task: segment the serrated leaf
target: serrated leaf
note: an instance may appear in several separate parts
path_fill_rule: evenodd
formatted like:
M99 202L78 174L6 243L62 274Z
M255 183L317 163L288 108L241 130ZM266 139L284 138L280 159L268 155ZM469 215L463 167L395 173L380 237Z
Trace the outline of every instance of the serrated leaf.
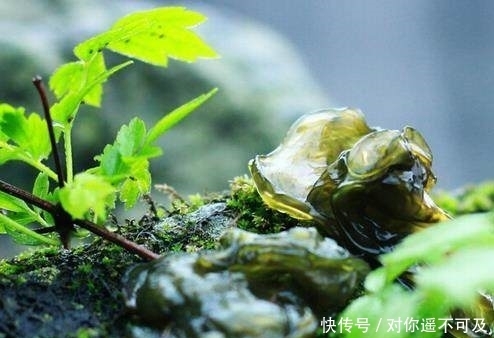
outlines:
M168 57L172 57L184 61L192 62L199 58L210 58L217 57L216 52L194 33L188 30L206 19L202 14L179 7L166 7L132 13L117 21L109 31L94 37L80 44L74 49L74 53L82 60L87 60L94 54L106 48L118 53L152 64L160 66L166 66Z
M99 105L102 89L101 85L112 75L122 69L131 64L132 64L132 61L128 61L113 67L110 69L100 73L90 72L91 78L87 79L76 88L67 92L60 101L54 104L51 108L51 112L54 120L60 123L64 126L73 120L80 104L86 100L90 100L86 102L95 105ZM59 83L62 80L58 79L54 85L55 87L59 86L63 88L64 86Z
M137 118L135 118L130 121L128 125L123 125L118 132L114 144L105 146L103 153L100 155L95 157L96 160L100 162L100 169L103 174L110 177L126 174L130 167L124 162L124 157L130 157L137 156L143 145L144 139L146 134L146 130L144 122Z
M210 92L201 95L177 108L165 116L156 123L149 131L147 135L145 143L149 145L165 133L183 119L200 106L212 96L216 93L218 89L214 88Z
M50 78L49 83L50 89L54 92L55 96L59 99L69 92L78 89L83 82L82 75L84 71L85 62L80 61L73 62L67 63L57 68Z
M53 204L57 204L58 200L54 198L53 194L49 190L50 187L48 174L41 172L37 176L33 186L32 193L36 196L40 198L53 203ZM53 219L52 215L48 212L41 209L37 207L33 207L34 211L44 220L43 224L53 224Z
M40 161L48 157L51 151L46 122L39 115L32 113L27 117L23 108L17 108L7 105L0 106L0 130L5 137L3 141L10 141L17 146L17 149L13 147L4 150L1 161L4 162L11 159L18 159L21 152L35 161Z
M73 217L77 219L83 219L89 211L93 211L95 215L98 219L102 219L106 218L106 208L114 203L115 195L115 188L102 177L85 172L75 175L73 182L60 189L59 196L62 207Z
M133 118L128 125L122 126L117 135L115 142L118 146L119 151L122 156L131 156L136 155L143 146L146 134L146 130L145 123L141 119L137 118Z
M124 202L126 209L130 208L135 205L139 197L143 194L148 193L150 189L151 183L151 175L149 171L149 161L143 158L135 159L130 167L129 174L120 187L120 200Z
M78 61L65 64L58 68L51 77L49 83L50 87L54 92L58 99L71 92L75 92L82 91L86 85L91 83L95 79L106 71L106 67L103 56L100 52L91 58L85 61ZM102 93L102 85L104 81L103 81L96 84L86 93L82 99L86 104L98 107L100 106Z
M46 121L42 119L39 115L33 113L29 115L28 120L28 130L30 138L29 138L27 150L30 155L36 160L42 160L47 158L51 152L51 145L47 128ZM55 132L55 138L58 139L59 133Z
M42 199L46 200L49 193L49 179L47 174L43 173L39 173L36 178L33 186L32 193L36 196Z
M108 181L120 191L119 197L121 201L125 203L125 207L129 208L134 205L138 198L144 193L149 191L151 183L151 175L149 172L149 163L148 158L156 156L160 153L160 149L150 145L145 145L146 135L146 128L144 122L138 118L134 118L126 125L122 126L117 134L114 144L105 146L103 153L94 158L101 163L95 172L107 177Z
M3 134L18 145L22 145L26 143L29 139L29 134L27 124L27 120L25 116L25 112L23 108L15 108L11 106L5 105L2 107L0 125Z
M114 145L106 145L104 149L102 154L94 157L94 159L100 163L99 167L101 174L110 177L118 174L123 171L122 165L124 166L121 155L119 151L118 146Z

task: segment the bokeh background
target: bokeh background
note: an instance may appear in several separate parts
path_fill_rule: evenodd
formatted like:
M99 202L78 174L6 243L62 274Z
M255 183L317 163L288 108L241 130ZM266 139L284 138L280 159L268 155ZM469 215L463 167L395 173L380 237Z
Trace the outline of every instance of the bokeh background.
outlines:
M247 161L256 154L269 152L278 144L291 123L301 114L327 107L351 106L362 109L371 125L394 129L410 125L420 130L432 148L435 157L434 167L440 189L453 189L492 178L494 163L491 158L493 132L494 81L494 1L435 1L423 0L345 1L323 0L296 1L270 0L229 1L225 0L194 1L65 0L18 0L0 2L0 101L25 106L28 111L40 111L41 107L31 82L33 74L41 74L47 79L58 65L74 59L70 51L75 44L107 28L119 17L134 10L166 5L181 5L200 11L210 18L196 30L223 56L217 60L203 60L196 64L171 62L167 70L137 63L108 81L102 109L83 108L79 116L79 126L75 135L76 167L81 169L94 165L92 157L101 151L104 144L112 141L120 125L138 114L151 124L163 114L213 87L219 87L219 94L160 141L166 156L152 164L154 182L171 184L182 194L222 190L228 188L228 180L237 175L247 173ZM23 166L10 165L0 167L0 177L30 190L32 173ZM119 59L109 55L112 63Z
M335 105L352 106L362 108L371 124L389 128L399 128L408 123L423 133L433 149L439 187L450 189L469 183L493 178L494 162L491 155L494 136L494 3L490 1L458 1L400 0L370 1L360 0L338 1L298 1L294 2L253 0L235 2L222 0L210 2L232 9L271 27L285 36L299 52L311 75Z

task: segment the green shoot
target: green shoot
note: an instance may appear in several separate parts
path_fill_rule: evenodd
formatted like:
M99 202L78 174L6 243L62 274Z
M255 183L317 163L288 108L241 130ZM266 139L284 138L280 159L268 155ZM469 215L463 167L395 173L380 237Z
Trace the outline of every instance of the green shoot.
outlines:
M137 12L121 18L110 29L79 44L73 50L77 60L60 66L50 78L49 85L57 100L50 108L40 78L36 78L34 82L42 99L46 120L35 113L27 115L23 108L16 108L6 104L0 104L0 165L10 161L21 161L36 169L39 173L33 185L32 193L21 190L5 182L0 182L0 233L7 233L20 243L32 245L44 244L53 245L59 243L49 231L54 228L66 246L63 232L71 232L71 222L90 229L94 228L87 219L94 220L101 224L119 200L128 208L132 207L139 198L150 191L151 177L149 170L149 160L163 153L156 143L159 137L211 97L217 89L201 95L159 119L155 125L147 128L142 120L136 117L118 131L115 141L104 148L103 153L95 156L99 166L74 174L72 133L80 106L84 104L99 107L104 93L103 84L115 73L131 65L132 59L107 68L104 51L111 51L152 65L166 67L170 58L186 62L193 62L201 58L217 58L217 53L191 29L206 19L202 14L179 7L168 7ZM62 161L56 157L58 141L62 144L65 163L65 176L58 166ZM53 170L45 163L50 155L54 156L57 169ZM41 225L36 231L29 226L34 223ZM101 232L97 228L92 232Z

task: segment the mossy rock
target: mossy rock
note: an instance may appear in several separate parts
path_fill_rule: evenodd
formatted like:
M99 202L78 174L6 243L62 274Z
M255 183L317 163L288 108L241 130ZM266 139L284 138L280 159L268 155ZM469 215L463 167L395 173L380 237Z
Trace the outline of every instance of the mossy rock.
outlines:
M91 337L124 336L128 331L128 324L132 318L125 308L122 290L122 279L129 268L143 260L119 247L100 239L93 239L90 243L79 246L70 251L56 248L38 249L0 262L0 337ZM195 197L193 204L176 199L172 204L175 208L163 218L159 218L153 207L138 221L127 221L121 226L112 225L116 231L128 238L146 246L157 253L186 252L196 252L215 248L223 231L236 226L258 233L277 232L298 226L311 226L308 222L302 223L264 206L250 179L243 177L238 177L231 182L232 193L212 195L208 197ZM470 194L442 195L444 200L462 202L465 196L476 196L475 200L492 200L490 182L473 189L467 190Z
M71 250L52 248L29 251L11 259L0 261L0 337L90 337L125 336L126 324L129 320L122 296L122 277L131 266L144 261L138 257L113 244L98 238L87 244L78 246ZM287 216L262 208L262 202L248 179L241 177L234 180L232 194L217 194L197 199L194 204L177 200L172 204L176 207L163 218L158 218L153 208L138 221L127 221L121 226L111 225L124 236L160 254L175 252L193 252L215 248L223 231L240 223L246 225L254 218L258 221L249 229L255 231L261 222L264 232L275 232L289 224L297 225ZM267 226L267 222L274 225L270 230Z

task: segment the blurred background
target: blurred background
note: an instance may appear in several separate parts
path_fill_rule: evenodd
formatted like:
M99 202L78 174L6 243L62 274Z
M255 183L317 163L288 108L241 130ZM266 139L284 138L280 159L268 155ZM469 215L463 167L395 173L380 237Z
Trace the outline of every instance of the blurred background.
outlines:
M222 190L228 188L228 179L247 172L247 161L257 154L269 152L279 143L290 124L301 114L327 107L351 106L362 109L370 125L393 129L410 125L420 130L432 148L435 157L434 166L440 188L451 189L493 178L494 162L490 157L493 136L494 74L494 1L434 1L422 0L348 1L318 0L290 2L279 0L260 0L238 1L216 0L188 2L180 1L17 0L0 4L0 101L23 106L29 111L41 111L40 103L31 82L32 75L40 74L46 78L62 63L74 60L71 50L79 42L110 27L118 17L135 10L167 5L181 5L206 14L210 19L197 29L200 35L222 55L222 59L201 61L196 64L170 63L168 68L162 69L138 63L116 75L106 84L102 109L84 107L78 117L79 123L74 139L77 167L81 169L94 165L92 157L102 151L103 145L112 141L120 125L138 114L150 125L177 106L214 87L220 87L217 95L163 138L160 143L165 152L163 158L152 163L154 182L171 184L181 194ZM0 168L1 178L30 190L32 171L10 164ZM117 63L117 58L108 54L109 60Z
M371 125L398 129L407 124L414 126L423 133L433 150L439 187L448 189L493 178L494 164L491 154L494 136L494 31L494 3L490 1L450 1L406 0L365 1L361 0L333 1L316 0L292 2L288 6L284 0L269 1L255 0L235 2L223 0L208 1L222 6L268 26L284 36L297 50L310 75L320 86L333 105L358 107L362 109Z

